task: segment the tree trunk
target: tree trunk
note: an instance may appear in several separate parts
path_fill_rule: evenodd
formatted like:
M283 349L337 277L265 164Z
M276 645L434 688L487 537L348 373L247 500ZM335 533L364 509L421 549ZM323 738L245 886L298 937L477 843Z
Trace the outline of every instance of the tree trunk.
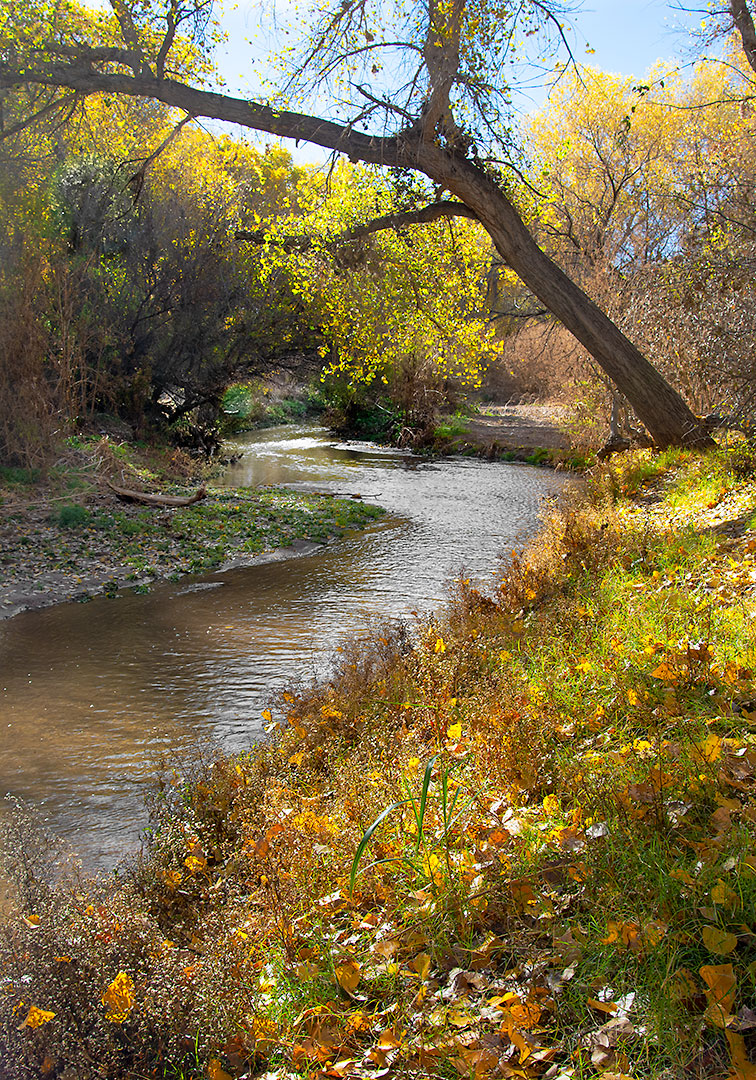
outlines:
M626 397L658 446L676 445L702 447L714 446L711 437L680 396L605 314L538 246L512 204L496 183L471 161L435 147L420 146L417 158L418 166L433 179L441 183L474 211L486 229L503 260L516 272L523 282L547 307L586 349Z

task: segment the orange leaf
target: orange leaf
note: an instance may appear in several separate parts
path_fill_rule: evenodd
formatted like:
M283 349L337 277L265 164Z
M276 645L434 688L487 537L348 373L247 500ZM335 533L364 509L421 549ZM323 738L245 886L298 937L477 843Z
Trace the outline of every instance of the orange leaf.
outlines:
M116 1023L123 1023L134 1006L134 983L128 973L121 971L109 985L101 996L101 1003L107 1007L106 1020Z
M663 661L651 672L651 676L669 682L674 682L678 677L678 672L668 661Z
M591 998L587 998L587 1004L591 1007L600 1011L611 1015L617 1012L618 1006L613 1002L604 1002Z
M725 1029L733 1008L735 1000L736 977L731 964L717 966L705 965L699 969L699 973L707 986L706 994L709 1004L706 1013L706 1018L716 1026Z
M39 1027L53 1019L56 1015L55 1012L43 1010L33 1005L31 1005L25 1019L19 1027L19 1029L26 1027L33 1029Z
M211 1058L208 1063L207 1070L209 1080L233 1080L230 1074L229 1074L223 1070L220 1061L216 1058Z

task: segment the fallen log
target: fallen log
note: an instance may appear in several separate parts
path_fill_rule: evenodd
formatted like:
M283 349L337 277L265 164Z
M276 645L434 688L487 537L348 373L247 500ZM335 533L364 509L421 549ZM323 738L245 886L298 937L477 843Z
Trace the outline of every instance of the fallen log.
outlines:
M148 506L161 507L182 507L192 505L204 499L207 494L206 489L203 485L192 496L175 496L145 493L119 487L106 480L106 485L116 496L121 502L143 504Z

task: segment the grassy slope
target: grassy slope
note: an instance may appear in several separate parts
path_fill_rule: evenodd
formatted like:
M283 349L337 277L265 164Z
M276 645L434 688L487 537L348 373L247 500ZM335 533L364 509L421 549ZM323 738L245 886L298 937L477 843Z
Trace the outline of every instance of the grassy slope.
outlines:
M27 883L29 923L11 919L4 964L5 1053L54 1077L72 1063L85 1075L107 1075L238 1075L271 1069L275 1075L371 1076L753 1078L756 963L756 705L752 622L756 559L754 461L738 448L707 457L633 455L596 477L583 504L553 516L533 551L503 570L497 593L484 597L462 582L443 622L422 624L411 641L403 631L380 631L346 649L332 683L283 696L274 740L245 757L198 767L194 777L170 777L155 799L156 837L130 882L95 898ZM55 1015L41 1021L30 1005Z

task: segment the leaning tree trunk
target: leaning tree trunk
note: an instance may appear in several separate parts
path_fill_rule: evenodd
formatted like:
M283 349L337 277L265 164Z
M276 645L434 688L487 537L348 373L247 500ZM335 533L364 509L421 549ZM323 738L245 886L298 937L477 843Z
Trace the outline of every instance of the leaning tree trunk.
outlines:
M473 210L487 231L503 260L588 351L628 400L658 446L676 445L702 447L715 445L703 425L675 390L597 305L540 249L512 204L496 183L478 166L468 159L435 147L419 146L417 164L433 179L441 183Z

